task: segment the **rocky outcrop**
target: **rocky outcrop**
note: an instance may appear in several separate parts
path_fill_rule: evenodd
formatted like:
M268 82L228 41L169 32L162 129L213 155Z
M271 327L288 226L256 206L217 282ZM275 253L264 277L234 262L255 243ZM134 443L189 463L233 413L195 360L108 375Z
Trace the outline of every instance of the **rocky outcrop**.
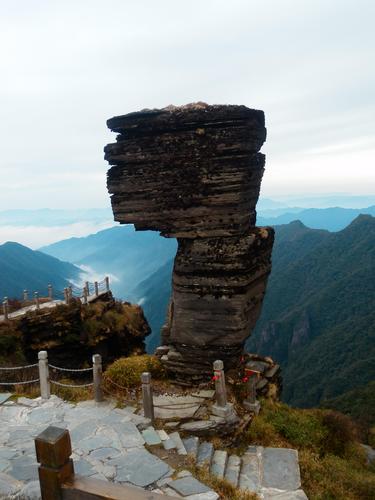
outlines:
M133 223L138 230L150 229L160 231L163 236L178 238L178 249L173 272L173 290L168 320L163 332L163 342L171 346L163 360L169 370L185 381L187 374L198 380L211 372L213 359L223 359L228 367L233 366L241 355L245 341L254 326L260 311L270 267L270 259L273 241L273 230L269 228L254 228L256 213L255 209L264 168L264 155L258 152L266 137L263 112L242 106L211 106L200 103L186 106L144 111L108 119L109 128L118 133L117 142L106 146L105 157L112 166L108 172L108 184L115 220L124 223Z
M122 303L115 301L110 293L87 305L83 305L80 300L72 300L69 305L60 305L52 309L43 309L38 312L30 312L19 319L1 324L0 331L0 347L3 339L7 339L13 353L18 350L19 355L18 359L14 359L15 364L23 364L23 360L34 363L39 351L47 349L50 363L67 368L78 368L87 363L91 364L92 355L98 353L102 355L105 364L115 359L119 356L128 356L134 353L143 353L145 348L144 339L151 331L140 306L127 303Z

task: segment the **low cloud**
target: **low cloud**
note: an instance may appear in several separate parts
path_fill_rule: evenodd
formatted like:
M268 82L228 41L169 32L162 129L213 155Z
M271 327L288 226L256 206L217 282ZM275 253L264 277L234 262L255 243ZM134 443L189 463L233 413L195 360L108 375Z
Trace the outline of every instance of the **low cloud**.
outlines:
M18 242L33 249L37 249L43 246L65 239L73 237L83 237L114 226L116 224L112 221L109 221L97 223L88 221L58 226L35 226L31 225L25 226L14 226L8 225L0 226L0 244L10 241Z

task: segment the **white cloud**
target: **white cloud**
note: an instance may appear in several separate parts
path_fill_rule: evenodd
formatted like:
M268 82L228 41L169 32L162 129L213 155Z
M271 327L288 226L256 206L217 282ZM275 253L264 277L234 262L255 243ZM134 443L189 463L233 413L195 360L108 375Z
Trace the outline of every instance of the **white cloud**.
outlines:
M283 192L292 184L298 189L311 183L310 190L320 188L315 181L315 173L321 177L321 185L335 189L338 180L345 190L364 189L368 184L367 167L357 161L355 186L349 179L344 182L336 178L337 167L343 158L332 154L329 165L316 156L313 170L305 169L303 186L293 167L296 155L303 164L305 151L329 147L334 143L357 140L374 133L375 110L374 95L375 82L373 22L375 15L375 3L370 0L320 0L305 2L298 0L192 0L188 2L141 0L134 2L119 0L17 0L5 0L1 5L0 38L2 53L0 61L0 136L2 140L0 163L1 209L14 208L106 206L109 201L105 186L106 164L103 159L103 146L115 138L106 128L106 119L114 115L149 107L158 107L201 100L213 103L241 103L265 110L269 135L264 149L269 155L265 188ZM283 181L279 182L278 165L283 167ZM374 158L367 155L366 161L373 162Z
M0 244L10 241L15 241L31 248L36 249L49 244L68 238L85 236L113 226L113 221L99 223L89 222L83 222L58 226L10 226L0 225Z

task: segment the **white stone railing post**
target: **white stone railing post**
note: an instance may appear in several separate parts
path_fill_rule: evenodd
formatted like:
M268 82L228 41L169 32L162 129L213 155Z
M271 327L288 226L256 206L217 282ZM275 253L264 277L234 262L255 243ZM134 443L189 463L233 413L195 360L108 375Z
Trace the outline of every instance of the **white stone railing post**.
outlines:
M102 378L102 358L100 354L94 354L92 358L93 364L93 374L94 394L94 398L96 402L101 402L103 401Z
M34 292L34 300L36 308L36 310L39 310L40 308L39 298L39 294L38 292Z
M51 302L53 299L53 289L51 284L49 284L48 287L48 297Z
M216 402L217 406L224 407L226 406L227 402L226 387L225 380L224 365L222 360L216 360L213 364L214 373L215 389Z
M110 290L109 277L107 276L106 275L105 280L106 291L109 292Z
M25 289L23 292L23 301L28 301L28 290Z
M69 300L70 302L73 297L73 292L72 287L70 284L68 287L68 292Z
M87 296L91 295L90 294L89 283L87 280L85 283L85 287L87 291Z
M88 294L87 289L85 286L83 289L83 302L86 306L88 303Z
M151 374L148 372L143 372L141 376L142 388L143 408L145 417L151 419L152 423L154 420L154 413L153 396L153 392L151 382Z
M6 322L9 318L9 305L8 298L6 297L4 297L3 304L3 310L4 320L6 320Z
M68 288L64 288L64 299L66 304L69 304L69 295Z
M95 296L98 297L99 293L98 282L96 281L94 282L95 292Z
M226 385L225 378L224 365L222 360L216 360L213 364L214 373L215 389L216 402L212 407L212 412L214 415L229 419L234 416L234 412L233 405L227 401Z
M41 399L50 399L50 386L49 375L48 360L48 356L47 351L39 351L38 356L39 373L40 385Z
M256 398L256 387L260 373L255 370L245 369L245 373L247 380L247 388L248 392L247 397L243 402L243 406L250 411L254 412L254 413L258 414L260 410L260 402Z

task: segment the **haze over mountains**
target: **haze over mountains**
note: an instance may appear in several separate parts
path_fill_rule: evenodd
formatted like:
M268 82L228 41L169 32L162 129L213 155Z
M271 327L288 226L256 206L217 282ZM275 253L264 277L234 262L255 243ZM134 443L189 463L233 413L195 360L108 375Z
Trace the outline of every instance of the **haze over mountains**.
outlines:
M251 351L274 357L283 366L284 400L298 406L315 406L329 399L331 406L345 404L356 394L367 393L375 373L375 218L365 213L374 213L374 206L367 209L303 209L295 207L295 214L281 213L272 221L295 219L289 223L277 225L272 268L262 313L248 346ZM87 270L87 279L101 279L108 273L111 277L111 287L118 298L141 303L153 331L147 340L150 353L160 342L159 332L164 323L171 290L171 275L177 241L160 237L155 231L135 232L133 226L116 226L86 237L70 238L42 248L49 256L10 242L0 247L0 291L3 295L20 294L24 288L43 291L49 282L62 290L69 279L77 279L82 269ZM290 210L275 203L269 203L260 213ZM349 219L349 224L342 230L336 230ZM320 229L306 226L316 224ZM76 267L60 260L72 262ZM334 233L326 228L336 228ZM265 223L259 215L259 223Z
M38 251L34 251L22 245L12 242L8 242L0 246L0 297L8 296L10 298L22 298L23 290L27 289L30 293L31 298L34 291L38 291L41 296L47 296L47 290L48 284L51 284L55 290L62 290L69 285L70 280L74 281L79 280L81 270L70 263L61 261L51 256Z

